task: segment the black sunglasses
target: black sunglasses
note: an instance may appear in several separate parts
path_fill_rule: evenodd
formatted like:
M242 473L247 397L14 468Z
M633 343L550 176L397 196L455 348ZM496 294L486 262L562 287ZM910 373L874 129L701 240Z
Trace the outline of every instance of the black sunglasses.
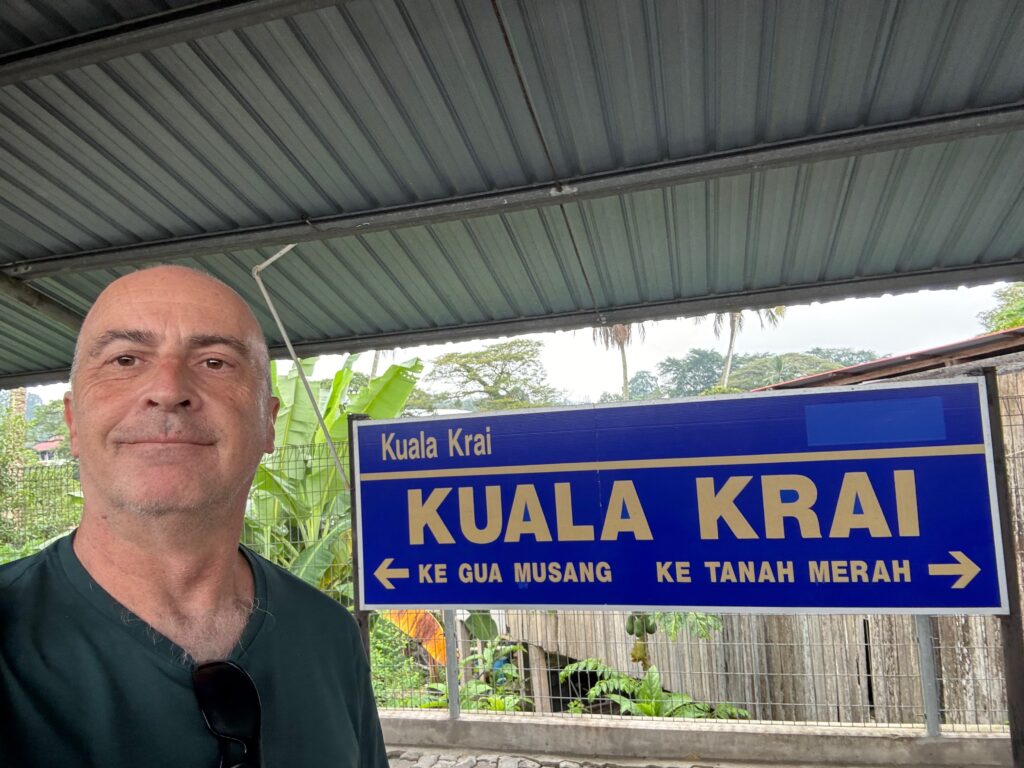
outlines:
M261 706L258 692L252 679L243 668L231 661L212 661L197 665L192 672L193 686L199 706L210 732L219 739L221 757L220 768L263 768L261 749Z

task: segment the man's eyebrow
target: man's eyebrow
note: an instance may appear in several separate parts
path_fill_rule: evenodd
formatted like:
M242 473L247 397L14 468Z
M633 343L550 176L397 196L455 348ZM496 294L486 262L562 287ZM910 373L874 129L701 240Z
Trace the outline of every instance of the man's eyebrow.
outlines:
M154 346L156 342L156 335L150 331L134 329L113 329L105 332L98 337L89 348L89 357L94 357L100 354L104 348L117 341L126 341L136 344L148 346Z
M89 357L96 357L108 346L115 342L122 341L145 346L153 347L158 345L157 335L151 331L136 329L113 329L102 333L89 348ZM215 346L226 346L247 360L251 360L253 356L249 345L239 338L234 336L215 334L201 334L189 337L188 342L189 349L199 349Z
M188 341L189 347L193 349L199 349L214 346L225 346L233 350L242 357L248 360L252 360L252 353L249 344L237 337L231 336L212 334L206 334L191 336Z

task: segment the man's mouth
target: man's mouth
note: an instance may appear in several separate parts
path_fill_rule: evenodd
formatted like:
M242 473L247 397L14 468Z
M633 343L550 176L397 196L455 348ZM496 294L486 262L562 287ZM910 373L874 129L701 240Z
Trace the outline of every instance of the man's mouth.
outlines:
M153 438L134 439L118 441L124 445L151 445L174 446L209 446L213 444L210 440L195 438L197 439L179 438L155 437Z

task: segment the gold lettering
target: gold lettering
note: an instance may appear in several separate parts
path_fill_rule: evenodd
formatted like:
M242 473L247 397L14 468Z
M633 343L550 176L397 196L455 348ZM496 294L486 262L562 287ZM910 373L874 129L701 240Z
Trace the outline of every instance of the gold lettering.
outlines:
M533 535L538 542L551 542L552 538L534 484L517 485L510 511L504 542L518 542L523 535Z
M557 537L559 541L594 541L594 527L590 525L575 525L573 517L571 487L569 483L554 483L557 526Z
M831 581L831 570L829 565L829 561L809 561L809 577L811 582L823 582L827 583Z
M849 538L852 529L866 529L872 538L886 538L892 535L867 473L863 472L851 472L844 475L837 502L835 515L829 534L830 538ZM863 513L854 513L858 499Z
M500 535L502 523L501 496L501 486L486 486L485 490L486 502L486 523L483 529L477 527L476 522L474 492L472 487L459 487L460 528L463 534L468 541L475 544L487 544L496 541Z
M915 475L913 470L895 470L894 475L898 529L900 536L915 537L920 535Z
M453 544L455 540L439 516L438 508L450 492L452 488L436 488L430 494L428 498L424 503L422 489L409 489L407 493L408 513L410 541L411 545L424 545L424 532L428 527L438 544Z
M617 540L620 533L631 532L636 540L653 540L652 534L633 482L620 480L613 483L605 519L600 537L602 541ZM623 510L628 513L624 517Z
M766 475L761 479L765 521L765 536L769 539L783 539L785 535L784 518L791 517L798 521L801 538L822 538L817 513L811 508L817 499L817 488L810 478L800 475ZM795 491L798 498L789 502L782 502L782 494L784 490Z
M751 480L751 476L729 477L723 488L716 492L714 488L714 479L709 477L697 478L696 483L698 510L701 539L712 540L720 538L718 520L723 520L737 539L758 539L757 534L735 504L736 498Z

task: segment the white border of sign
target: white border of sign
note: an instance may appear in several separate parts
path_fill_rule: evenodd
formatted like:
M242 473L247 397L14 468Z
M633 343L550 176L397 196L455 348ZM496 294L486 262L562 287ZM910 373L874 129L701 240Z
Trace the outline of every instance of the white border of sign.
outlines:
M491 418L497 416L650 406L714 400L732 400L871 390L889 390L930 386L976 385L978 391L988 482L1000 605L995 607L963 609L941 607L891 608L875 607L809 608L694 605L676 606L635 604L623 605L599 604L459 604L443 603L430 606L431 609L508 610L652 611L683 610L727 614L761 614L784 615L818 614L831 615L886 614L905 615L994 615L1008 613L1008 594L1006 580L1006 567L996 486L995 467L985 379L979 376L905 382L731 394L646 401L481 412L451 415L373 420L352 421L353 490L359 535L357 545L359 568L358 572L360 604L355 607L359 610L380 610L403 609L401 605L364 603L366 566L363 548L363 531L358 432L361 426L379 426L398 423L406 424L457 419ZM425 608L418 603L414 608Z

